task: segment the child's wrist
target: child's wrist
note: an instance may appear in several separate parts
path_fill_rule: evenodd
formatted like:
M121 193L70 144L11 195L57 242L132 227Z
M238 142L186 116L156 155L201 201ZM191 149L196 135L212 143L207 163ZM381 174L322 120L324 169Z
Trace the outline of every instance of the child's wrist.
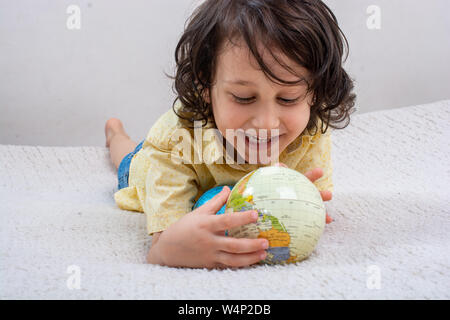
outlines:
M152 241L152 245L148 253L147 258L147 262L151 264L155 264L164 265L164 262L161 255L160 247L159 242L159 238L160 234L155 234Z

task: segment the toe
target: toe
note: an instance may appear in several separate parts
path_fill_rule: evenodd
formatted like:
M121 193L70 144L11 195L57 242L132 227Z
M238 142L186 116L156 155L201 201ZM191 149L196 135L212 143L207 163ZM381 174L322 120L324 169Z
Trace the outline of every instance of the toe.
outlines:
M122 123L120 119L114 118L109 118L105 125L105 133L106 141L105 146L109 148L110 142L112 138L117 132L124 131Z
M123 129L123 125L120 119L116 118L109 118L105 125L105 130L113 130L118 131L116 130L120 129L118 130Z

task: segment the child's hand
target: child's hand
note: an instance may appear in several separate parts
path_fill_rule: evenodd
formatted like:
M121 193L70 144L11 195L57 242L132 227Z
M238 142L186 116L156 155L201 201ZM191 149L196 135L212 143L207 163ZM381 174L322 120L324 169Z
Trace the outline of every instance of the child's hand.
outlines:
M323 170L320 168L316 168L304 174L311 182L313 182L320 178L323 174ZM320 191L321 196L323 201L328 201L332 199L332 192L327 190L323 191ZM332 222L333 220L326 212L326 223L328 224ZM280 166L287 167L285 164L281 163L276 163L275 166Z
M231 213L216 215L217 211L225 204L230 192L229 188L225 186L220 193L202 206L184 216L161 233L157 242L149 254L148 262L177 267L180 266L198 268L211 268L227 266L234 267L243 267L256 263L265 258L268 241L264 239L242 239L225 236L225 230L247 224L256 222L258 217L255 210L246 211L239 214Z

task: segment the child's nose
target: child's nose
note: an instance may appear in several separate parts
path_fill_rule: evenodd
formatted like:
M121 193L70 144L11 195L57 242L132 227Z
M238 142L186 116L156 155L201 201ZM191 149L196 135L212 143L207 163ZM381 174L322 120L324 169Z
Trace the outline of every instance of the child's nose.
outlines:
M254 128L270 130L279 128L280 122L279 116L275 110L265 109L265 110L258 113L254 116L252 124Z

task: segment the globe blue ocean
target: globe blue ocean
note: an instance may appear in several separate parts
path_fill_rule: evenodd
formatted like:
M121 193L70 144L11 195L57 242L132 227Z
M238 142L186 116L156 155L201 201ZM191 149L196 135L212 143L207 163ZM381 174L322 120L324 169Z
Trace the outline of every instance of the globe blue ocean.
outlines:
M225 185L220 185L206 191L197 201L194 205L192 209L193 210L201 206L209 201L215 196L222 191L222 190ZM225 213L225 203L221 208L216 214L221 214ZM230 191L233 187L233 185L227 185L230 189Z

